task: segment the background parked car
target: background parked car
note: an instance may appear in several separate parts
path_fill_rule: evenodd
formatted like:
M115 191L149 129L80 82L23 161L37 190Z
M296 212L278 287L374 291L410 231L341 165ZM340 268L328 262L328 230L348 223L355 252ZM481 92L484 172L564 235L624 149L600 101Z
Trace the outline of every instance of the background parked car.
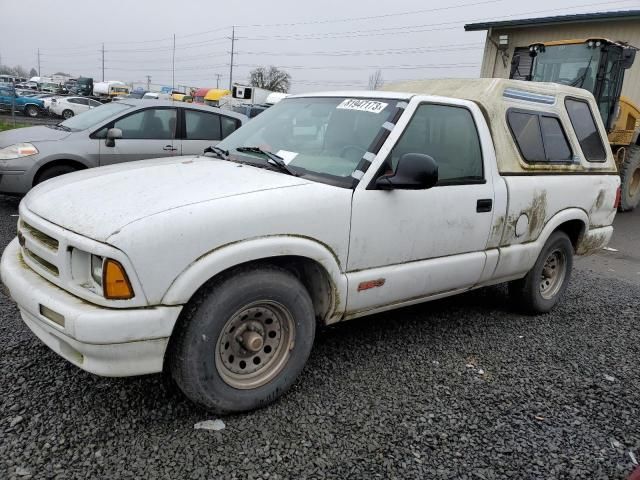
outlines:
M49 108L50 113L60 116L67 119L96 107L103 105L98 101L82 97L57 97L52 99Z
M44 104L43 100L37 98L20 96L13 87L2 85L4 86L0 86L0 110L12 110L12 103L16 111L21 112L30 117L38 117L44 110Z
M264 104L242 104L240 105L234 105L231 107L234 112L240 113L249 117L249 118L253 118L263 112L272 105Z
M16 129L0 133L0 158L4 159L0 166L0 193L22 194L27 192L32 186L56 176L82 169L143 159L203 153L204 149L217 143L248 121L247 117L233 112L211 107L178 102L158 100L151 102L144 100L124 99L119 101L105 104L56 125L38 126Z

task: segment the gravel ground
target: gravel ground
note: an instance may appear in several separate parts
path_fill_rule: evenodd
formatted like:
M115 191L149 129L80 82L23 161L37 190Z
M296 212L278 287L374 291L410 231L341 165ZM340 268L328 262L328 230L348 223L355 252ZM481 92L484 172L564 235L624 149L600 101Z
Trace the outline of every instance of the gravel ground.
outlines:
M251 478L293 478L574 479L624 479L633 467L632 456L640 457L640 382L638 378L640 287L577 270L565 300L552 314L533 318L515 314L508 304L504 288L498 287L338 325L320 332L309 363L295 387L276 404L256 412L223 418L227 428L217 432L193 429L195 422L216 418L190 404L160 375L126 379L102 379L75 368L42 345L23 324L13 303L1 294L0 353L0 478L170 478L174 479ZM4 246L15 233L16 200L0 197L0 245Z

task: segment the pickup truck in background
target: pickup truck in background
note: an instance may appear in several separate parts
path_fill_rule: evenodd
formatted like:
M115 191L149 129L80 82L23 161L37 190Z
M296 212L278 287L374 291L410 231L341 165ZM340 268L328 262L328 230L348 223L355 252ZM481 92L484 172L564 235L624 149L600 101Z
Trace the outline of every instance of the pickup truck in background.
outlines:
M51 349L80 368L104 376L126 376L168 371L188 398L217 413L255 409L275 400L293 384L311 352L316 327L506 282L518 308L532 314L548 312L560 301L570 281L574 254L587 254L605 246L610 239L620 181L593 95L583 90L566 86L493 79L414 82L395 86L394 91L344 92L297 95L284 99L223 140L206 155L149 160L77 172L38 184L20 203L17 238L3 252L0 273L26 324Z
M14 107L16 112L20 112L27 116L34 118L42 114L45 110L44 101L40 99L32 97L20 96L12 86L0 86L0 110L11 111Z

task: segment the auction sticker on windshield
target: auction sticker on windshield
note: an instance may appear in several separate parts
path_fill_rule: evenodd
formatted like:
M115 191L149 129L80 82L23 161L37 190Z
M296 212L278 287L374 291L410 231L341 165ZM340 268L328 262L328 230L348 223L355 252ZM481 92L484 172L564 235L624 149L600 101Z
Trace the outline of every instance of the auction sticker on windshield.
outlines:
M370 100L356 99L347 99L342 102L336 107L338 109L355 110L368 112L377 114L381 112L385 109L388 104L382 102Z

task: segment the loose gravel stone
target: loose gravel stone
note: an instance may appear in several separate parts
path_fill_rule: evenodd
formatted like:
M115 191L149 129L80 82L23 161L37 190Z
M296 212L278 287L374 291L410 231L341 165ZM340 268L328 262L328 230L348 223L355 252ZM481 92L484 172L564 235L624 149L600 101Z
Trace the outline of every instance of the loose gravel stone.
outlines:
M505 288L501 286L333 326L319 331L311 357L298 382L282 399L259 411L224 417L224 431L194 430L193 425L211 415L188 402L163 375L112 379L87 374L51 352L25 327L13 302L0 294L0 478L19 478L19 471L33 478L286 479L290 478L369 479L379 478L480 479L625 479L632 470L640 446L640 379L638 375L640 288L576 270L565 298L551 314L534 317L521 315L509 305ZM6 245L15 234L17 200L0 196L0 245Z

